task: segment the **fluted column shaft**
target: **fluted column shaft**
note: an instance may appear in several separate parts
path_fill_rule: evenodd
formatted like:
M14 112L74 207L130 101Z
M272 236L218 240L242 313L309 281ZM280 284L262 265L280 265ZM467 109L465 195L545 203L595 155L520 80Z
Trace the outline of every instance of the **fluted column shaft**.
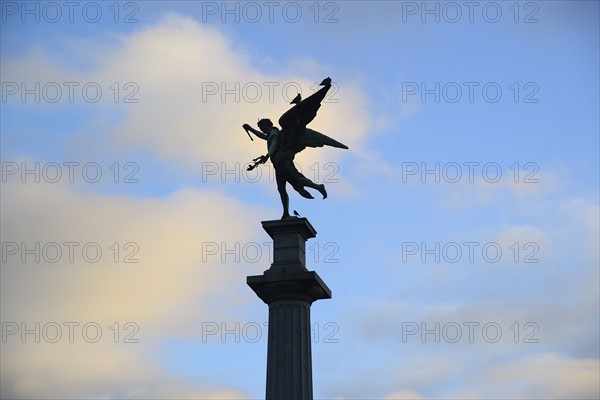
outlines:
M312 400L312 371L310 317L310 304L302 300L286 299L275 301L269 305L269 322L267 360L267 373L266 400L285 399L301 399Z

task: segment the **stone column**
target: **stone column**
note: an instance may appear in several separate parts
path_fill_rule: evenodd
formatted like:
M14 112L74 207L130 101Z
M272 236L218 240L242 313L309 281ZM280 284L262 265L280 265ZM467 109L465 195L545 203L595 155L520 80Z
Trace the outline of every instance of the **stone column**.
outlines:
M305 261L305 244L307 240L316 236L316 231L306 218L292 218L284 220L263 221L262 225L273 240L273 262L270 268L261 275L247 277L247 283L254 291L269 307L269 318L267 364L266 400L309 400L313 399L312 386L312 372L310 306L315 300L331 298L331 292L315 271L307 271Z

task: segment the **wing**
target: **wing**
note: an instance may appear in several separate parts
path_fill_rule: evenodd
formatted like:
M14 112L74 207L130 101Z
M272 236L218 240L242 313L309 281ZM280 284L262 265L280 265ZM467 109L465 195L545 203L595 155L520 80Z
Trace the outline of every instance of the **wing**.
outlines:
M321 133L306 127L304 135L301 135L299 139L298 145L302 150L306 147L312 147L314 148L319 147L328 146L345 149L348 149L348 147L342 143L335 140Z
M327 84L318 91L290 109L281 116L278 122L282 129L290 138L294 142L300 139L303 135L306 129L306 127L316 116L317 112L321 105L321 102L324 98L331 85L332 84Z

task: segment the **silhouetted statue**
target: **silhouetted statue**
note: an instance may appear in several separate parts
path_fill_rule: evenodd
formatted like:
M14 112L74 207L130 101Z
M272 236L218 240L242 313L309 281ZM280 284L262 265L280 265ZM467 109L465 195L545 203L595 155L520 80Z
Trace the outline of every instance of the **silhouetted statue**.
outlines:
M280 131L269 119L262 119L258 121L259 131L246 124L242 125L247 133L251 132L260 138L267 141L268 154L253 159L254 163L248 166L247 170L251 170L260 164L264 163L270 158L275 170L276 180L283 207L283 214L282 219L290 218L289 209L289 197L286 190L286 182L290 184L299 194L306 198L312 199L313 197L304 187L309 187L315 189L321 193L324 200L327 196L324 184L318 184L305 177L296 168L293 161L296 154L308 147L321 147L325 145L339 148L348 149L345 145L323 134L306 127L315 117L327 92L331 86L331 78L326 78L321 83L322 88L302 101L300 94L290 103L295 105L279 118Z

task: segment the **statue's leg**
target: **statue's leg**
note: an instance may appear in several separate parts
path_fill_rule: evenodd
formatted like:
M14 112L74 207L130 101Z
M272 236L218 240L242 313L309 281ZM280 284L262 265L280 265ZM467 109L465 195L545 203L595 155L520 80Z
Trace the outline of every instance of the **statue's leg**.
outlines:
M279 192L283 208L283 214L281 219L284 219L290 217L289 210L289 197L286 190L286 182L285 178L281 172L276 169L276 179L278 191Z
M304 188L305 184L303 179L297 176L290 176L290 177L289 181L292 186L299 194L305 198L311 199L315 198L305 189Z
M308 181L305 185L316 190L320 192L323 197L323 199L327 198L327 193L325 189L325 185L323 184L317 184L309 180Z
M306 186L314 189L318 191L322 194L323 198L323 199L327 198L327 193L325 189L325 185L323 184L318 184L305 177L305 176L298 172L298 176L299 184L302 186Z
M296 168L293 163L293 160L290 160L290 162L286 164L286 176L288 181L297 192L302 196L309 199L313 199L314 198L304 187L307 180Z
M297 184L292 186L302 197L309 199L313 199L314 197L300 184Z

